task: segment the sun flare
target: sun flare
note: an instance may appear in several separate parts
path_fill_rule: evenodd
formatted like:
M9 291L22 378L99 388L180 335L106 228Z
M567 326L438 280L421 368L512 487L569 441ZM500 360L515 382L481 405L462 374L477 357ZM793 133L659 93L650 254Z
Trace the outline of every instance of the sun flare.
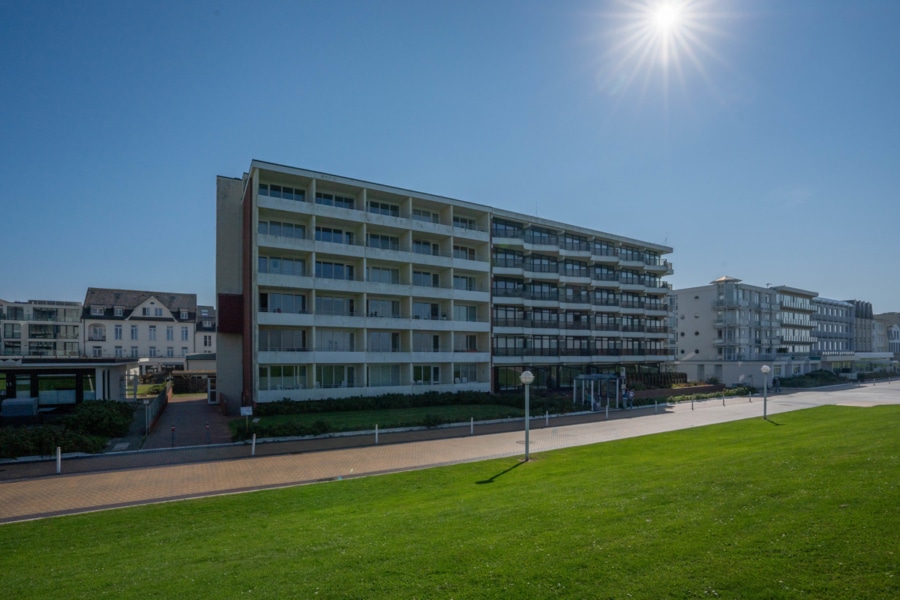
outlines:
M690 80L698 77L714 88L710 72L711 63L723 63L712 43L725 32L719 27L728 17L717 0L614 0L619 9L603 14L610 26L603 38L606 45L603 55L605 66L599 85L611 95L624 95L630 87L639 87L642 95L655 86L667 97L670 86L676 82L686 90Z
M658 7L653 15L653 21L657 29L663 32L668 32L678 25L679 17L679 12L678 7L670 4L665 4Z

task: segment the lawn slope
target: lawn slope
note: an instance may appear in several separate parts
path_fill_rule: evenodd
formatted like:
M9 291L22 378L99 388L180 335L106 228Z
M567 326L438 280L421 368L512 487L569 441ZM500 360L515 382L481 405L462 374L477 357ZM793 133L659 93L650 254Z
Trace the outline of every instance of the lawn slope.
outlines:
M278 490L118 510L0 526L0 552L5 596L12 598L578 598L899 598L900 518L900 407L852 408L831 406L776 415L771 423L757 419L538 454L528 464L506 459Z

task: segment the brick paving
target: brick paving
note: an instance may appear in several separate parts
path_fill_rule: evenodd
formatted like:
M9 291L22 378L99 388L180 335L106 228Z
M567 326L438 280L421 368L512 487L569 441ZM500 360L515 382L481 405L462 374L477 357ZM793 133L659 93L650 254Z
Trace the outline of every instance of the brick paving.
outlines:
M167 418L176 420L176 443L181 422L190 433L183 441L184 445L199 439L202 445L104 454L96 457L64 458L60 476L55 474L56 462L51 460L0 464L0 523L144 504L296 485L504 457L521 456L524 452L523 422L476 426L476 435L470 435L469 428L381 433L377 447L373 435L338 436L285 442L256 444L256 456L251 456L251 444L206 444L205 419L215 419L215 408L185 404L183 412L174 411L163 416L156 434L171 444L171 433L166 431ZM530 449L533 454L556 449L762 416L762 399L742 397L691 404L621 411L591 414L550 420L549 427L542 418L535 418L531 424ZM791 393L768 398L768 415L828 404L867 406L900 403L900 383L880 384Z

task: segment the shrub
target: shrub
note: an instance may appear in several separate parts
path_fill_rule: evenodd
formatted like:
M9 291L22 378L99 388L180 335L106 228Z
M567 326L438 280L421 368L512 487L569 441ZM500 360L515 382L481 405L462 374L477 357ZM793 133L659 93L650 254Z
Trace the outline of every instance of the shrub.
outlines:
M114 401L88 401L77 405L75 411L64 420L65 426L69 429L89 435L112 437L120 437L126 435L132 421L134 410L133 406L126 403Z

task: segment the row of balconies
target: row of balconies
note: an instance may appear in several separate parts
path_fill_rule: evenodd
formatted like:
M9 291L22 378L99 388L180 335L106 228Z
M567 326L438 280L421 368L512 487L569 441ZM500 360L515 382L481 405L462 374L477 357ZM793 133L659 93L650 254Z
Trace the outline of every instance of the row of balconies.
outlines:
M604 356L656 356L662 359L670 359L669 350L664 348L658 349L610 348L495 348L491 354L498 357L511 356L581 356L585 357Z
M577 242L560 238L560 236L546 235L532 235L528 229L515 231L504 229L493 231L494 242L506 246L516 246L517 242L524 246L538 246L550 251L559 250L579 255L595 257L599 260L613 258L632 263L658 268L666 273L671 267L668 261L656 254L644 254L638 257L634 250L605 246L600 246L590 241Z
M272 208L277 210L313 216L318 216L357 223L368 223L405 231L420 231L486 241L490 238L487 229L478 223L479 217L457 216L452 218L446 209L439 212L398 209L395 214L370 211L358 206L348 207L338 207L322 204L297 200L289 201L261 193L259 197L259 207L265 209Z
M667 334L671 331L669 327L665 326L635 325L626 325L596 322L578 322L550 321L526 319L501 319L493 319L494 327L532 328L541 329L591 330L595 331Z

